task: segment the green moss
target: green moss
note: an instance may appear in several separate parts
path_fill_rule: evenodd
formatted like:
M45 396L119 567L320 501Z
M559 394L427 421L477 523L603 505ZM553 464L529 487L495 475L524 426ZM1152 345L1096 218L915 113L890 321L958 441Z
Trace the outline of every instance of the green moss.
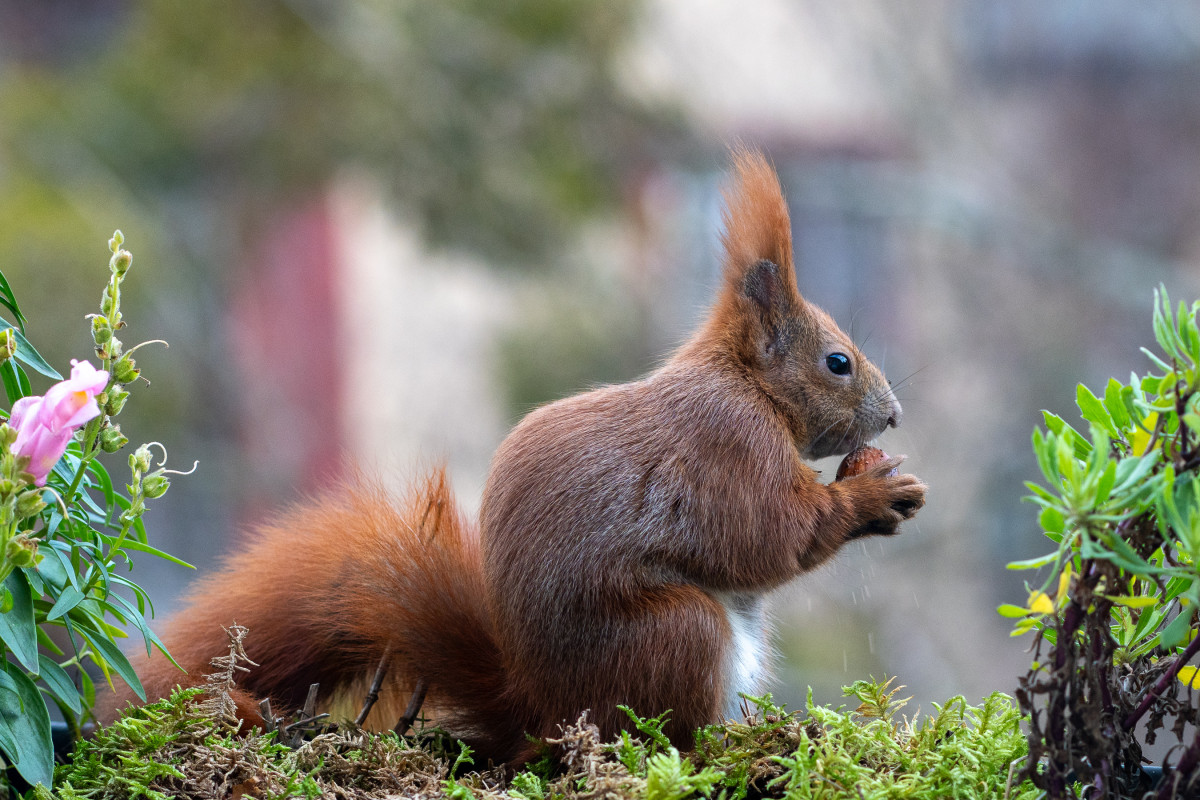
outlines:
M996 692L974 707L958 696L935 708L936 714L920 720L897 718L902 704L889 682L859 681L844 691L861 704L853 710L808 704L804 712L792 715L766 698L748 698L756 712L747 720L698 730L695 751L683 755L661 733L665 717L641 718L629 711L636 732L606 743L585 716L548 744L555 755L511 776L500 770L465 772L473 766L469 749L457 746L437 730L409 739L355 732L322 733L295 750L276 744L273 735L245 734L203 715L194 699L196 690L178 692L169 699L134 710L81 745L70 762L56 771L56 798L182 798L219 796L380 798L397 795L460 800L573 800L587 798L637 798L641 800L685 800L696 797L736 800L749 797L836 800L912 798L1009 798L1028 800L1039 793L1027 783L1009 786L1011 765L1022 762L1027 751L1019 714L1008 697Z

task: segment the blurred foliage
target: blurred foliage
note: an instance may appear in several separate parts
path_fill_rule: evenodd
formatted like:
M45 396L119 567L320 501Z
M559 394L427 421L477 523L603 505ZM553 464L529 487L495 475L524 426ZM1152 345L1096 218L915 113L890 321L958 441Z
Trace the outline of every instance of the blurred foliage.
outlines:
M514 423L538 405L601 385L629 380L654 366L646 348L645 324L636 307L625 301L610 287L599 286L582 276L576 276L577 281L567 286L542 284L519 301L520 323L507 328L499 339L496 353L498 377L506 398L509 418Z
M33 306L55 299L66 315L87 313L96 301L77 279L95 255L93 243L119 226L137 243L141 268L157 273L126 299L150 331L180 344L174 367L146 362L163 380L136 415L147 414L149 434L161 436L187 418L201 442L229 441L239 417L223 310L260 235L277 216L312 202L338 173L367 174L384 185L401 218L416 225L429 244L478 252L488 264L555 273L581 222L616 205L624 175L669 123L624 96L613 64L636 18L636 0L587 5L560 0L455 0L427 3L374 0L226 0L182 5L164 0L53 1L0 6L0 246L0 266ZM62 341L58 331L33 330L48 358L61 362L87 340Z
M175 193L197 194L227 207L226 220L291 199L351 164L368 170L392 188L400 204L422 222L431 241L480 248L493 257L525 258L546 254L578 220L614 198L618 168L650 128L650 120L621 96L613 77L611 60L632 19L633 3L577 4L559 0L462 1L438 3L396 3L371 0L337 3L314 0L222 0L184 7L164 0L145 0L105 12L120 18L94 57L9 63L0 75L0 101L7 110L0 155L8 180L30 179L59 193L67 206L81 202L86 169L124 175L128 190L143 203Z

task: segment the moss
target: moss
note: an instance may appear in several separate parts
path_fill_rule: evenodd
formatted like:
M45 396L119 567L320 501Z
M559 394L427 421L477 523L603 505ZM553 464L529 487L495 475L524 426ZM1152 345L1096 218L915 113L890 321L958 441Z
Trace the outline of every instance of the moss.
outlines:
M666 717L641 718L629 711L636 732L606 743L585 716L547 743L549 755L515 776L500 770L472 771L471 751L434 729L409 737L339 730L317 735L293 750L276 743L274 734L246 733L203 712L195 690L179 691L168 699L132 710L79 746L69 763L57 768L55 798L331 797L364 799L396 796L466 800L617 800L684 800L691 797L857 800L864 798L1032 798L1038 793L1027 783L1009 787L1011 765L1022 761L1026 752L1019 715L1009 698L996 692L974 707L958 696L936 707L936 714L920 720L897 718L902 705L889 683L859 681L845 691L860 702L855 710L808 704L802 713L790 714L767 698L747 698L752 713L743 721L698 730L695 751L685 754L672 747L660 731Z

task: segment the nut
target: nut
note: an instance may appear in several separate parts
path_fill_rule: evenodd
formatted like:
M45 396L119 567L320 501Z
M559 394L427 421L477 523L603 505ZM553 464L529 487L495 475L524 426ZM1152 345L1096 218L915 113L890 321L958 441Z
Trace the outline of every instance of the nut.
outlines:
M836 472L835 480L840 480L844 478L858 476L879 463L888 459L888 454L878 448L864 445L848 453L841 462ZM898 468L894 468L887 474L890 476L898 474Z

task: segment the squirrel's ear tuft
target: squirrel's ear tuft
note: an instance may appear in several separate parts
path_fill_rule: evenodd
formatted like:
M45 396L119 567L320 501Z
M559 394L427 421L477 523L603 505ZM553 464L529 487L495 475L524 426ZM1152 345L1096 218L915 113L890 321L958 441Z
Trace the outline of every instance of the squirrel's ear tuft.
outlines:
M757 265L764 260L779 266L778 277L790 299L800 299L795 281L790 220L777 174L761 152L738 146L732 150L733 182L724 193L724 229L722 237L725 253L724 272L727 284L732 288L744 291Z

